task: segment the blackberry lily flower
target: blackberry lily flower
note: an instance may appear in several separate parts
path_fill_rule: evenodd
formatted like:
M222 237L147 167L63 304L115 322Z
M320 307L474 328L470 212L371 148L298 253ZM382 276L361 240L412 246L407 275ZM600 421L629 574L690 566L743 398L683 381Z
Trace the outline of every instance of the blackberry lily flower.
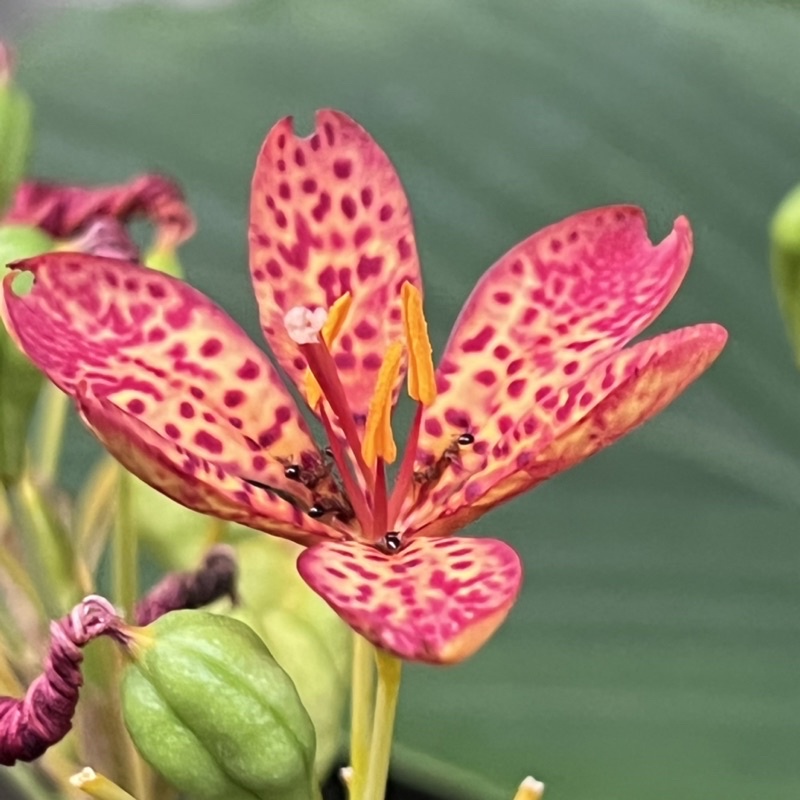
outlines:
M727 339L724 329L711 323L677 330L624 349L666 306L684 277L692 250L691 228L683 217L657 247L648 240L643 212L624 205L583 212L538 232L503 256L478 283L456 324L435 374L423 315L420 274L407 198L388 158L364 130L341 112L320 111L313 135L297 139L289 117L276 124L263 145L253 179L250 222L251 270L264 335L278 362L326 429L331 447L318 449L276 369L235 323L203 295L182 282L115 259L54 253L17 264L36 276L29 294L15 294L13 274L5 280L2 314L10 331L27 355L76 401L82 417L113 455L151 485L186 506L305 544L297 565L304 579L357 631L379 647L405 659L453 663L473 653L501 624L518 594L522 573L518 555L500 540L452 536L492 507L593 454L665 407L715 359ZM386 467L397 456L390 421L407 362L409 394L419 404L392 490L387 484Z

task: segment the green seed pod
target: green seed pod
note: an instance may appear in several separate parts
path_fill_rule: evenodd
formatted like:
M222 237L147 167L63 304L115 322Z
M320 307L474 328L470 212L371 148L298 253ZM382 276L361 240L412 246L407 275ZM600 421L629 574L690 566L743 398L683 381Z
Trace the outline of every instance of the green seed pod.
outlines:
M313 726L290 679L277 664L260 638L246 625L230 618L199 611L177 611L166 615L136 634L131 649L132 662L126 670L122 688L122 704L125 723L141 755L169 782L195 800L311 800L319 797L313 777L315 743Z
M789 339L794 351L796 363L800 368L800 185L786 196L777 209L772 219L770 233L772 278L775 290L787 330Z

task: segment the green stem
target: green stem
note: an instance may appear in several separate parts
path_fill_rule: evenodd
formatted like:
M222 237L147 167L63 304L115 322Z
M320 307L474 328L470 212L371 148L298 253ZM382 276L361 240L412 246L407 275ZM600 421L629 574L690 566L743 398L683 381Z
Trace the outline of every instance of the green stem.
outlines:
M374 713L374 679L373 646L357 633L353 633L353 655L351 701L351 734L350 749L353 772L352 783L349 794L353 800L361 800L366 782L369 757L371 729L370 728Z
M381 650L375 649L378 679L377 683L376 706L367 779L363 800L383 800L385 793L388 776L396 710L401 677L402 661Z
M43 784L38 778L31 767L26 764L19 764L12 768L4 770L3 777L10 782L21 796L30 800L55 800L55 795L48 789Z
M30 575L49 618L58 618L78 601L78 592L74 554L69 537L58 519L56 514L29 475L25 474L9 490L8 495L17 535L22 546Z
M68 397L54 385L47 382L41 391L38 418L32 449L32 460L34 472L39 480L46 486L52 485L57 473L62 448L64 431L69 403Z
M118 477L116 515L112 545L112 581L114 602L123 612L126 619L133 621L134 608L138 594L138 536L133 518L131 482L133 477L125 470L120 470Z

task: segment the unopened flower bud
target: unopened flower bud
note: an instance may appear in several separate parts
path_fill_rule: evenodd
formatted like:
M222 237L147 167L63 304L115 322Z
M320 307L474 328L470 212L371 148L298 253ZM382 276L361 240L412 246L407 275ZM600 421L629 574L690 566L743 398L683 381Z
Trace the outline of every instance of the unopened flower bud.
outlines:
M772 219L770 232L771 244L771 266L774 287L788 332L789 339L794 351L796 363L800 366L800 185L786 196L777 209Z
M6 207L24 173L31 140L32 109L27 97L13 82L11 60L7 46L0 41L0 215Z
M141 755L178 790L198 800L308 800L316 795L313 779L314 729L290 679L274 660L262 641L248 626L230 618L199 611L175 611L132 634L131 658L123 683L122 702L125 723Z

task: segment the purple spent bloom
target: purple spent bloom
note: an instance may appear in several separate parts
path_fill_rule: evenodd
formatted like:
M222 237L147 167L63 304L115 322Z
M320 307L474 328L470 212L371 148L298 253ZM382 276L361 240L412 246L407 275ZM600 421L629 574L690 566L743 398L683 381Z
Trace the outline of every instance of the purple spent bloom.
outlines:
M67 616L51 624L51 641L43 672L30 686L24 698L0 697L0 765L13 766L16 761L31 761L42 755L48 748L62 739L71 729L80 689L83 682L80 667L83 657L81 650L87 643L100 636L107 635L122 643L127 641L123 622L111 604L103 597L92 595L85 597Z
M234 604L237 602L236 583L238 575L238 570L233 549L225 545L218 545L209 550L199 568L193 571L170 573L157 583L137 605L135 611L136 625L146 626L161 616L171 611L183 609L196 609L209 604L223 597L229 597Z

